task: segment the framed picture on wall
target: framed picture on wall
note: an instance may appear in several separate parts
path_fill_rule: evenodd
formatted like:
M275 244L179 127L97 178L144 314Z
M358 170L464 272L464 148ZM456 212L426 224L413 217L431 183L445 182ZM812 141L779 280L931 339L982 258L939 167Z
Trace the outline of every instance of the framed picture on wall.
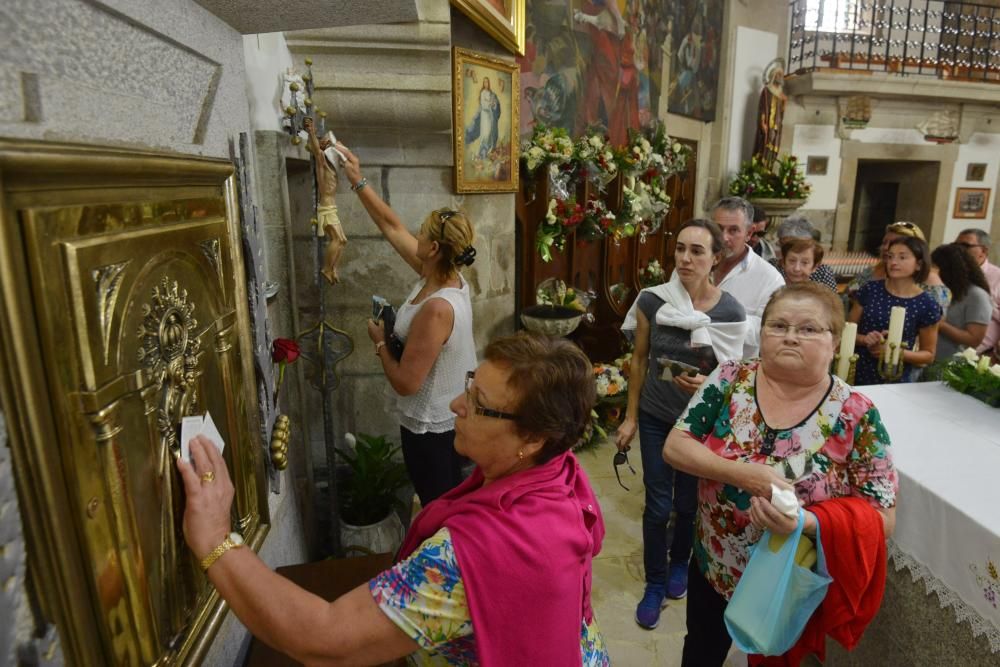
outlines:
M807 175L826 175L828 171L828 156L808 156L806 172Z
M958 188L956 194L953 217L957 218L976 219L981 219L986 217L990 193L990 189L986 188Z
M453 51L453 100L455 187L457 193L480 192L512 192L518 189L519 161L519 143L518 139L520 86L518 65L457 47Z
M451 4L461 11L503 46L517 55L525 55L525 9L527 0L450 0Z
M980 182L985 180L987 165L986 163L969 163L967 166L967 171L966 180L970 182Z

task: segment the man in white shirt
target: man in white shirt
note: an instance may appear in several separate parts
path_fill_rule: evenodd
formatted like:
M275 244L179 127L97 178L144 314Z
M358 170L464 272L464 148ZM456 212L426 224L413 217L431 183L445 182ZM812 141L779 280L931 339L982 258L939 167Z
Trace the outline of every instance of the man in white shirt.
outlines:
M979 353L991 351L1000 341L1000 267L989 262L988 256L991 245L991 237L987 232L976 228L962 230L956 239L955 243L964 247L967 251L979 265L985 277L990 288L990 295L994 305L993 316L983 340L977 349Z
M764 309L771 295L784 284L784 280L774 267L751 250L747 243L750 237L753 223L753 205L739 197L724 197L711 208L710 217L722 229L724 245L724 255L714 272L714 284L731 294L746 309L748 332L744 344L744 358L756 357L759 351L761 322Z

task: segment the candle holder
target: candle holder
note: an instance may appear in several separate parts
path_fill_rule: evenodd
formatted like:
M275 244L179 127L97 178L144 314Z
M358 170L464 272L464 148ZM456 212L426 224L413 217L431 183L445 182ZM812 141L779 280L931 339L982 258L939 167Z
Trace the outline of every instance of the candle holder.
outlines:
M899 346L900 353L898 362L893 364L891 360L895 355L896 347L896 343L889 343L886 350L878 360L877 371L882 378L888 382L897 382L902 378L904 367L903 352L910 347L906 342L902 342Z
M855 381L856 369L857 362L859 358L859 354L852 354L848 359L848 368L847 377L841 377L848 384L853 385ZM840 353L838 352L834 354L831 372L836 375L839 367Z

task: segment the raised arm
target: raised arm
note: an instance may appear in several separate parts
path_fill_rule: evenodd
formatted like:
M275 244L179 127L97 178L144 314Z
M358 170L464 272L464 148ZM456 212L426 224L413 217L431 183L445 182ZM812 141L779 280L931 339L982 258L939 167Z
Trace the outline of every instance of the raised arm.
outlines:
M318 138L315 131L315 126L312 118L307 116L304 120L304 129L306 129L308 137L306 146L308 151L315 157L317 161L324 159Z
M383 235L405 262L419 274L421 273L421 263L417 256L417 239L407 229L393 209L377 194L373 187L366 184L358 188L358 184L363 180L359 160L346 146L338 142L337 148L345 155L344 172L370 217Z

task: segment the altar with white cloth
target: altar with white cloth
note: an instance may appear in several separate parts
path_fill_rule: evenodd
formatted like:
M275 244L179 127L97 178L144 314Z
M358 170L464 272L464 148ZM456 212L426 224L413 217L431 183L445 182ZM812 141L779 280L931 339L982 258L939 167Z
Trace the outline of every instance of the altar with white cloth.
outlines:
M950 607L955 620L942 628L925 627L925 641L939 643L950 634L964 631L953 624L969 620L977 649L973 664L1000 664L1000 410L956 392L939 382L859 387L859 391L873 399L891 439L891 451L899 476L897 523L890 545L890 575L905 568L915 580L922 579L928 592L937 592L941 608ZM902 628L907 616L920 607L920 601L893 601L889 585L880 615L883 626ZM939 602L932 595L923 599L927 605ZM919 642L920 636L910 636L910 643Z

